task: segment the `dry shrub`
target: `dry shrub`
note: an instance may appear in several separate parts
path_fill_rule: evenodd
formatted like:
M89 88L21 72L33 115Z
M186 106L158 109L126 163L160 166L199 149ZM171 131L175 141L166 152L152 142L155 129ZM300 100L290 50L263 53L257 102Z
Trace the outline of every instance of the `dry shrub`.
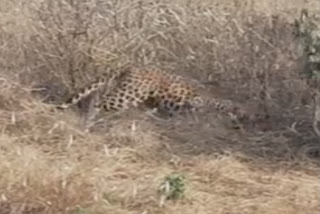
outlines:
M256 1L191 1L173 0L169 1L111 0L56 1L52 0L8 1L0 2L0 131L0 213L263 213L315 213L319 206L319 145L310 125L310 91L304 80L299 77L300 65L292 33L293 16L304 3L299 1L277 1L275 8L270 6L271 0ZM82 86L109 67L123 65L128 62L144 65L155 65L180 74L194 78L211 96L228 98L270 115L268 131L260 133L254 132L240 134L236 131L226 129L214 113L199 116L200 121L192 123L181 120L170 124L153 121L142 116L124 116L115 122L108 120L107 128L93 133L84 133L77 116L72 113L59 113L32 95L38 86L47 90L41 93L56 102L61 101L64 95ZM185 198L177 201L166 201L164 207L159 206L158 188L164 177L173 172L179 172L187 178ZM305 5L315 7L318 3L311 1ZM298 126L287 129L295 121Z
M28 68L33 68L29 76L25 71L23 78L27 78L30 84L30 77L36 85L45 87L51 95L57 94L61 97L68 91L73 91L77 88L81 87L108 67L123 65L130 61L137 64L148 65L156 65L181 74L191 76L206 87L213 96L225 97L249 106L257 107L259 111L272 117L275 121L284 120L292 123L296 117L296 112L292 113L293 109L304 111L303 105L310 102L310 96L304 82L300 80L294 39L292 35L292 27L289 16L276 13L272 15L263 13L258 10L254 10L256 6L248 1L246 5L237 7L237 1L227 3L220 6L207 2L134 1L111 1L103 2L95 0L76 2L67 0L59 2L50 0L39 2L35 1L28 5L31 10L29 31L31 35L24 41L27 46L24 50L25 62ZM289 124L271 124L278 128Z

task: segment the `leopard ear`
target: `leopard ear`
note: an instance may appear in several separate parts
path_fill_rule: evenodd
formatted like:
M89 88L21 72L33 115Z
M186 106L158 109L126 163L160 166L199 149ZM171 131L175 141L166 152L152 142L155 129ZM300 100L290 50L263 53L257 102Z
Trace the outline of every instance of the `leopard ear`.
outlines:
M201 107L205 105L205 101L202 97L198 96L197 96L193 98L191 102L191 105L195 107Z

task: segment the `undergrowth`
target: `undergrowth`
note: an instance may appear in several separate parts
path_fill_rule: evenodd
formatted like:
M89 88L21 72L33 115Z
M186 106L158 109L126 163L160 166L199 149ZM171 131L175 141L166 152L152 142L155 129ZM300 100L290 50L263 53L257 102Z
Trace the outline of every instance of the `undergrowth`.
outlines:
M2 0L0 6L0 213L76 213L90 214L109 213L188 213L317 213L320 205L319 182L319 138L314 128L314 89L301 74L305 66L306 55L299 52L299 39L295 34L295 19L299 19L301 8L306 8L311 13L320 9L318 1L278 1L264 0L259 2L246 0L211 1L203 0L195 1L85 0L81 1L65 0L58 1L52 0ZM244 105L252 112L263 112L269 116L268 120L255 122L253 129L246 129L242 132L225 127L222 118L211 112L198 116L199 122L177 121L170 123L155 121L142 114L128 113L109 120L96 131L87 133L81 127L81 121L76 111L60 112L54 111L52 107L111 67L124 65L129 62L142 66L152 65L187 77L203 88L206 93L216 98L226 98Z

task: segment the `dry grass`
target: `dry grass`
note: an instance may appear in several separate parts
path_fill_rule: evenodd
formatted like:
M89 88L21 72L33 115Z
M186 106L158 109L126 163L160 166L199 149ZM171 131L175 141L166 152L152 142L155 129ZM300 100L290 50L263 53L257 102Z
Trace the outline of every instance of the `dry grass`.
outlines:
M320 8L317 0L247 1L243 0L213 1L184 1L180 0L156 1L121 0L109 1L87 0L81 1L29 0L2 0L0 6L0 214L65 213L84 214L115 213L218 213L225 214L266 213L270 214L287 213L318 213L320 206L319 139L312 131L310 90L304 80L299 77L300 65L292 32L292 21L302 7L313 9ZM109 120L91 133L84 133L78 115L72 111L66 113L52 111L52 106L46 102L57 102L108 67L122 64L129 61L144 65L152 64L194 79L210 95L231 99L257 111L270 114L269 122L257 123L241 132L227 128L224 118L219 118L214 112L206 112L198 116L199 122L181 118L170 122L158 121L136 112L126 113L114 120ZM170 173L177 173L186 177L184 198L160 203L159 186ZM45 91L35 93L38 87L45 87Z

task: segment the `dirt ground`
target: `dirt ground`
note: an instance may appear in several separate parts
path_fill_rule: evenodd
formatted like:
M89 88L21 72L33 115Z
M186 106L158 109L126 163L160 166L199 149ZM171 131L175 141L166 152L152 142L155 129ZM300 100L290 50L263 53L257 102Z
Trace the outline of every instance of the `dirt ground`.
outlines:
M312 11L320 8L318 1L268 1L207 0L191 1L173 0L169 1L107 0L64 1L42 0L3 0L0 4L0 200L0 214L56 214L60 213L85 214L169 214L174 213L195 214L251 214L255 213L268 214L314 214L320 211L320 142L312 127L312 92L304 79L300 77L301 63L297 39L292 34L294 19L299 17L300 9L307 8ZM170 120L151 116L146 110L134 109L119 114L109 115L103 112L97 116L99 120L88 133L84 127L83 110L76 106L64 111L57 111L54 106L85 85L111 66L125 63L128 59L140 65L153 65L181 75L201 89L201 93L213 98L229 99L240 105L252 114L260 113L269 117L253 121L245 121L240 129L235 129L229 118L208 107L195 115L178 116ZM185 190L180 198L163 200L162 184L172 175L184 178L182 183Z

